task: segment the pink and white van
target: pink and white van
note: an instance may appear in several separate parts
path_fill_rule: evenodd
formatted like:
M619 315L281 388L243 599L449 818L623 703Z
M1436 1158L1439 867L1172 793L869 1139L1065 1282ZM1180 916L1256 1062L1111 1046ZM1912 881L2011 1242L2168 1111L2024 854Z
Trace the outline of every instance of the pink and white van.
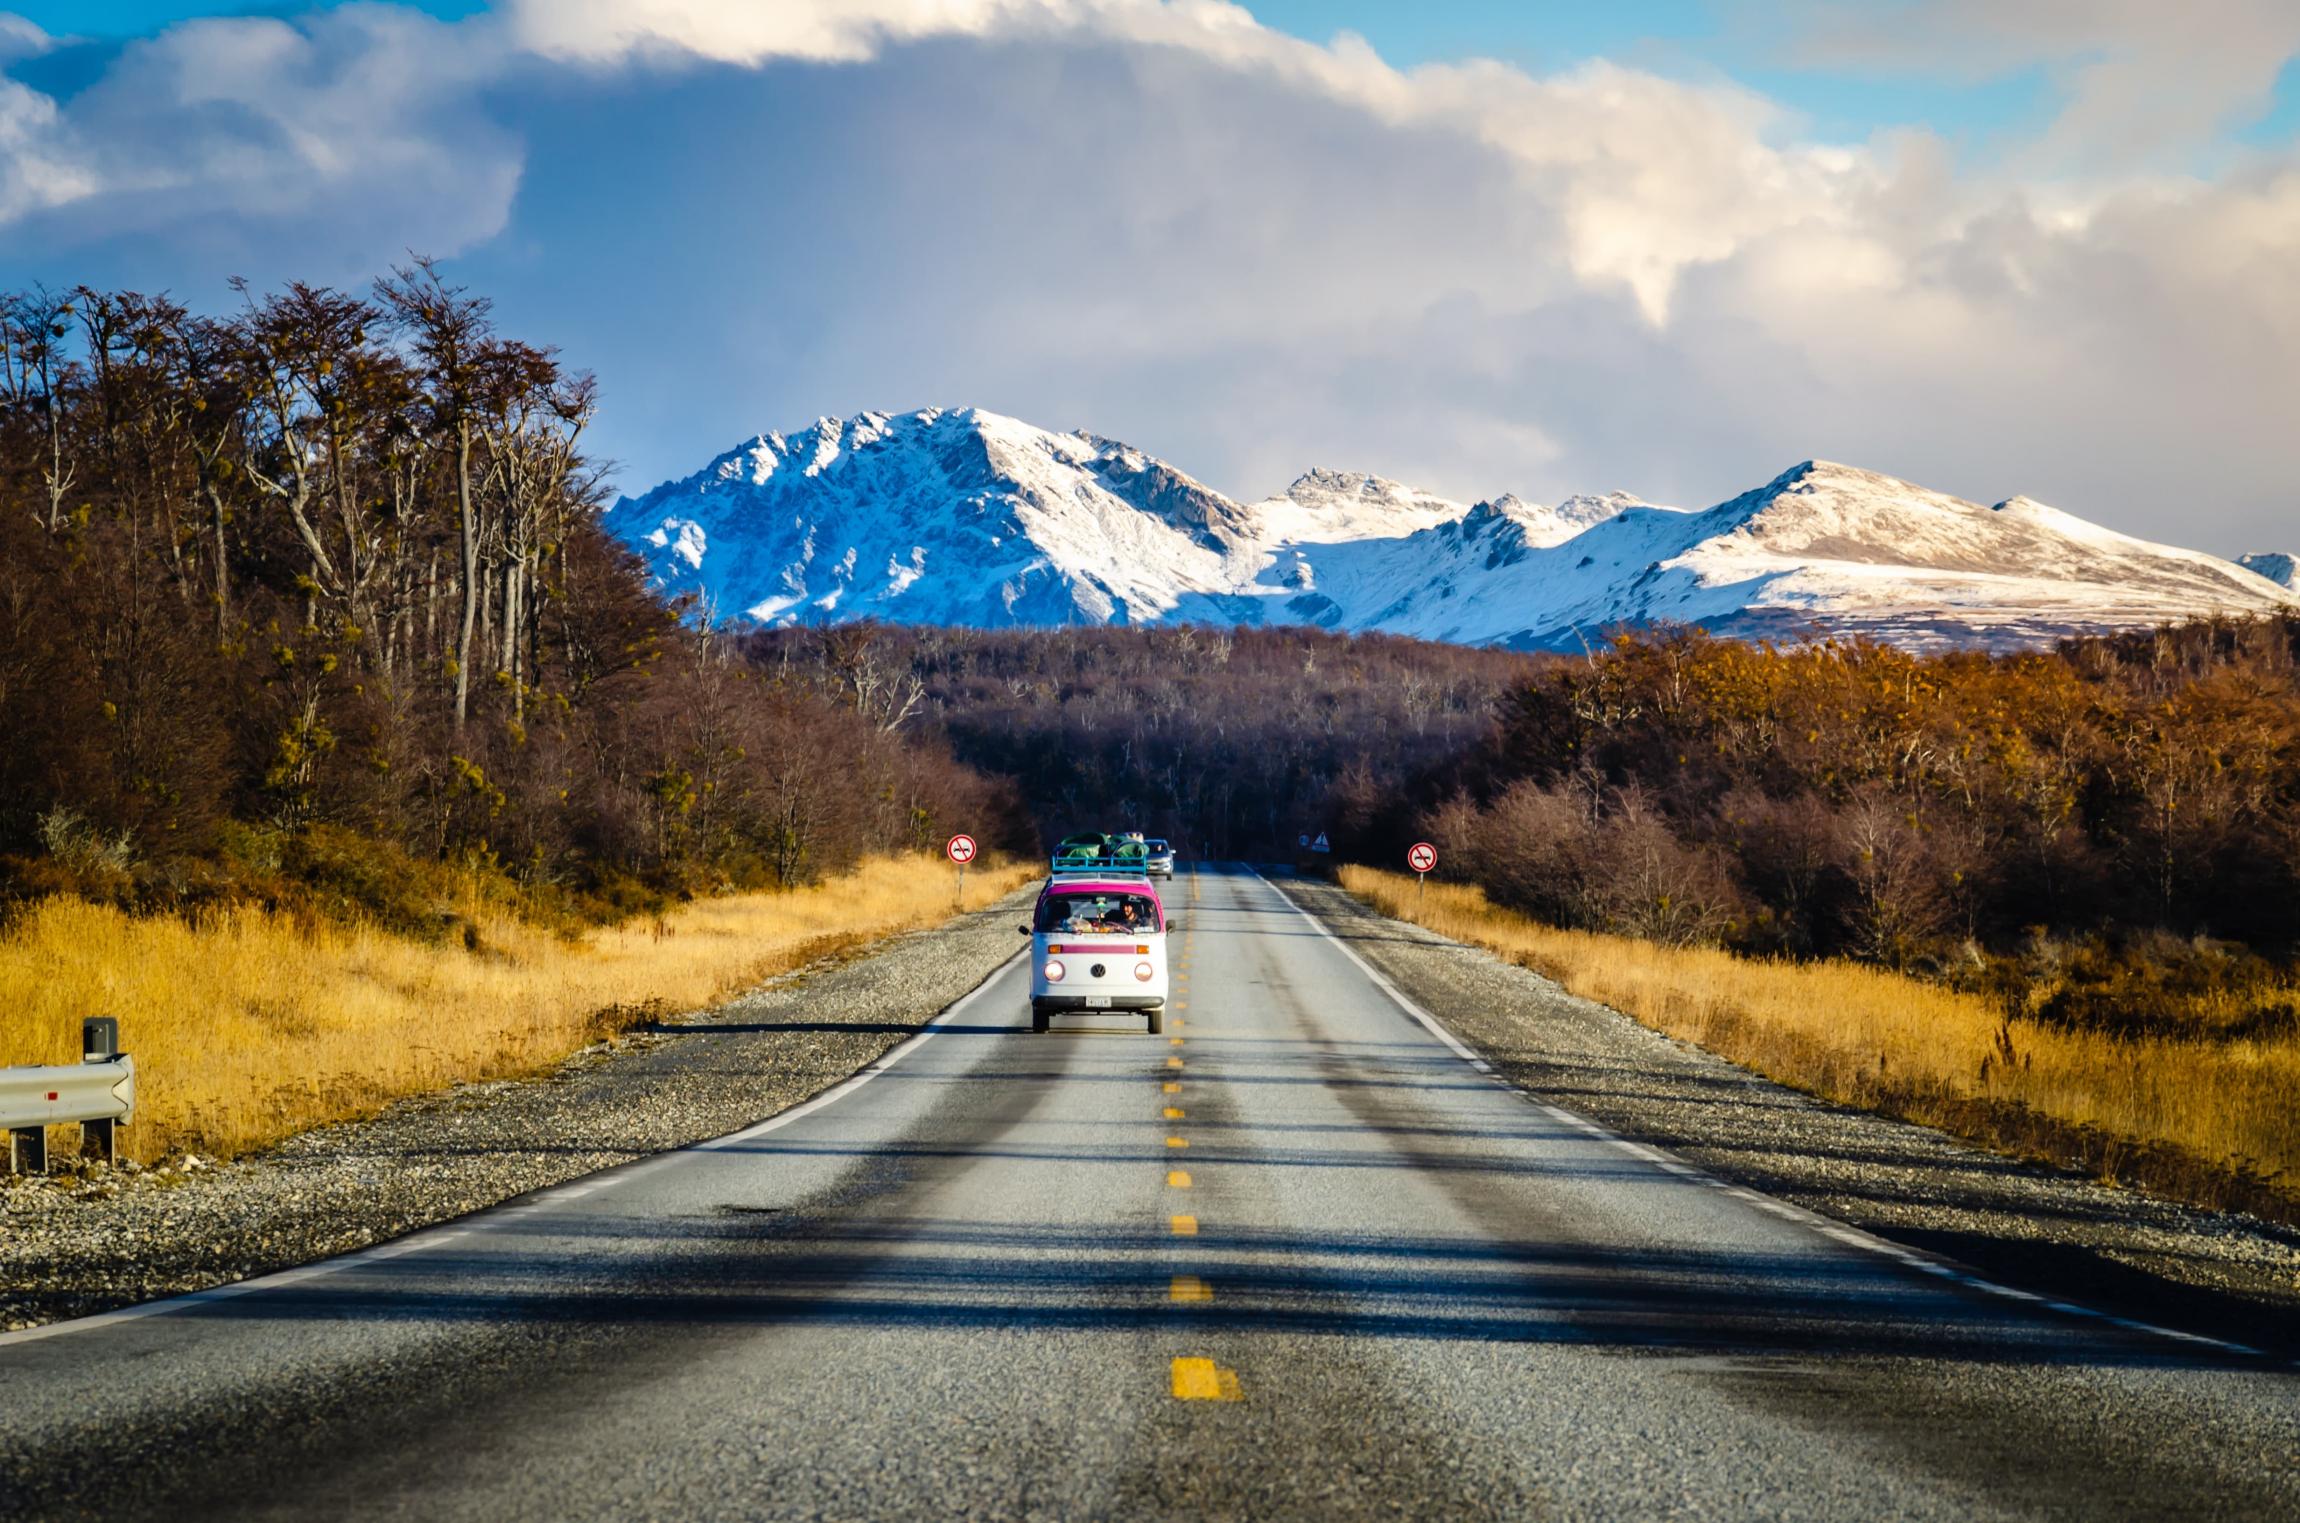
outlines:
M1028 932L1032 937L1033 962L1030 991L1034 1031L1044 1033L1056 1014L1116 1011L1145 1014L1148 1033L1161 1033L1168 994L1167 918L1162 902L1146 877L1101 873L1070 875L1057 874L1042 888Z

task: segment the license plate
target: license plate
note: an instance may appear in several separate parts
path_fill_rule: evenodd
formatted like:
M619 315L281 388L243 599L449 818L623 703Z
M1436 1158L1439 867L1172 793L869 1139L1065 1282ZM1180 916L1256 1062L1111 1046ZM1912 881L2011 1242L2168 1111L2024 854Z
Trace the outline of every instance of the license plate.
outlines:
M1112 1002L1110 996L1087 996L1085 1003L1087 1009L1110 1009Z

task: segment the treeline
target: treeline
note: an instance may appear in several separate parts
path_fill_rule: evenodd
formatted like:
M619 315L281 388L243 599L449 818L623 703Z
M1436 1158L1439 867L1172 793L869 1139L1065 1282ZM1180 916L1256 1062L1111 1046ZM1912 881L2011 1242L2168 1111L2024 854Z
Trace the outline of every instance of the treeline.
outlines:
M1440 846L1441 867L1552 923L1796 955L1851 955L1996 987L2034 1015L2132 1029L2201 1013L2226 1030L2291 1018L2282 972L2300 944L2300 618L2244 623L2208 622L2069 644L2047 654L1923 656L1856 641L1777 650L1686 633L1622 640L1587 659L1550 664L1512 689L1490 734L1450 766L1432 773L1385 823L1384 855L1418 831Z
M249 894L343 900L421 920L436 897L427 864L478 865L587 914L706 886L798 883L882 849L925 845L960 817L999 840L1020 832L1009 797L899 722L747 662L731 640L686 626L597 522L602 483L581 445L598 393L554 353L497 332L488 304L419 261L356 293L297 285L269 293L242 288L232 315L201 315L168 298L81 289L0 296L0 894L64 891L154 906Z
M967 764L1010 778L1043 830L1126 825L1173 838L1197 856L1286 858L1303 832L1328 831L1338 856L1396 868L1416 837L1438 844L1441 870L1553 923L1763 954L1857 957L1995 990L2034 1015L2129 1029L2208 1018L2223 1033L2291 1018L2290 971L2300 934L2300 618L2195 624L2018 655L1916 654L1855 640L1777 649L1676 631L1619 640L1586 657L1533 656L1307 630L1093 629L998 633L861 626L755 633L746 648L763 672L810 686L857 713L938 733Z
M766 672L796 673L881 722L910 722L939 734L967 765L1009 779L1049 837L1082 828L1133 828L1174 840L1193 856L1264 858L1291 854L1302 833L1362 839L1417 776L1459 754L1488 732L1504 689L1536 668L1528 656L1374 635L1353 637L1309 629L1097 628L999 632L848 625L758 633L748 647Z

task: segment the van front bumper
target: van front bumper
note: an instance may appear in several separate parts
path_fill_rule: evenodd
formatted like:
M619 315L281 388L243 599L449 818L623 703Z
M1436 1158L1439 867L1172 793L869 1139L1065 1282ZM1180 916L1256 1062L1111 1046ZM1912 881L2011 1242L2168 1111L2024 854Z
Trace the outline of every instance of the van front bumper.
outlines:
M1165 994L1132 993L1103 996L1090 996L1083 994L1033 995L1031 1002L1034 1011L1052 1014L1090 1012L1106 1010L1139 1012L1163 1007L1166 1002ZM1090 999L1107 1001L1089 1004Z

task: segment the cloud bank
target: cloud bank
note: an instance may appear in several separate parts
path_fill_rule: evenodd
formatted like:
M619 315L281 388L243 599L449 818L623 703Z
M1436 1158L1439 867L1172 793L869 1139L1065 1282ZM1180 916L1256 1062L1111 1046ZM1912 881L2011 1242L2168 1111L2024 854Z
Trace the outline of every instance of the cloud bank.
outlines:
M2128 529L2231 551L2293 540L2294 418L2300 414L2300 154L2226 150L2209 175L2167 167L2260 94L2260 58L2300 46L2277 5L2242 6L2244 57L2196 44L2159 112L2109 110L2151 7L2036 6L2025 29L1956 2L1904 8L1889 35L1872 7L1815 5L1800 36L1811 55L1856 59L1901 38L1896 67L2056 70L2065 104L2036 142L1976 170L1921 128L1848 144L1803 141L1795 116L1752 90L1593 62L1549 77L1479 61L1396 70L1354 38L1318 46L1262 28L1239 7L1185 0L881 0L764 6L689 0L516 0L454 25L374 3L293 18L198 21L123 46L75 44L0 26L0 272L12 281L112 281L219 299L224 275L356 281L414 247L497 296L507 323L558 343L607 384L604 436L638 490L753 431L831 412L966 403L1126 437L1239 494L1268 492L1311 463L1376 470L1461 496L1625 488L1687 504L1717 500L1812 454L1845 459L1990 500L2021 491Z

